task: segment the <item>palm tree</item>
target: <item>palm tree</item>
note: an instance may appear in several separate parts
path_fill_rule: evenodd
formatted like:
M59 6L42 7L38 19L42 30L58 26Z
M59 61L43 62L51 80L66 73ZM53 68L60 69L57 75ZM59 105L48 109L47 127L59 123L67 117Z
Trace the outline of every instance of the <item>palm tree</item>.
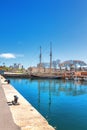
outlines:
M5 63L3 61L3 67L5 67Z

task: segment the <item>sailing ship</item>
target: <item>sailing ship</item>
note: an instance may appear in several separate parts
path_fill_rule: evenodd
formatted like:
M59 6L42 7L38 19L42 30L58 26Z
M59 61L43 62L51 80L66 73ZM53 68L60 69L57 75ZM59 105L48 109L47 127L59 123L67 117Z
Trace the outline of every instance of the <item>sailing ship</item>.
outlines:
M49 72L48 73L44 72L40 72L40 70L42 66L42 51L40 46L40 53L39 57L40 61L39 66L39 72L37 73L32 73L31 76L32 79L60 79L61 77L56 74L52 73L52 43L50 43L50 65Z

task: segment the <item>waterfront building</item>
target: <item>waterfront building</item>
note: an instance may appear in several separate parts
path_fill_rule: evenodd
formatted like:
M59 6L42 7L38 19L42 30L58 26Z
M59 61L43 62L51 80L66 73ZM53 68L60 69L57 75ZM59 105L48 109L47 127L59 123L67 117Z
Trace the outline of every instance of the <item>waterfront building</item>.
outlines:
M13 68L18 69L23 69L23 65L19 63L20 64L14 63Z

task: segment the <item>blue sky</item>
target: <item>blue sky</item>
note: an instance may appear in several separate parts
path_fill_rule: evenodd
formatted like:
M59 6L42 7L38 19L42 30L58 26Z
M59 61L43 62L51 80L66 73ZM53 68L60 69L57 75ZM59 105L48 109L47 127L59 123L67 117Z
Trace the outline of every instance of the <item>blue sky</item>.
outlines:
M36 65L39 61L39 51L40 45L42 48L42 62L49 62L50 57L49 56L50 46L50 42L52 42L53 58L53 60L60 59L61 61L68 60L82 60L86 62L87 64L87 0L0 0L0 64L3 64L3 62L7 65L11 65L15 63L20 63L24 65L24 67L27 67Z

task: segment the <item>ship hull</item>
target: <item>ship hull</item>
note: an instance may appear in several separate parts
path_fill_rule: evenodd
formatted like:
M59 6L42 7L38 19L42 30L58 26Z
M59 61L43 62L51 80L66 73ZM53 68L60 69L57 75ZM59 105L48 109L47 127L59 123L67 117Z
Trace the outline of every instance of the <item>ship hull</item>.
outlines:
M60 76L50 75L39 75L31 74L31 79L61 79L61 77Z

